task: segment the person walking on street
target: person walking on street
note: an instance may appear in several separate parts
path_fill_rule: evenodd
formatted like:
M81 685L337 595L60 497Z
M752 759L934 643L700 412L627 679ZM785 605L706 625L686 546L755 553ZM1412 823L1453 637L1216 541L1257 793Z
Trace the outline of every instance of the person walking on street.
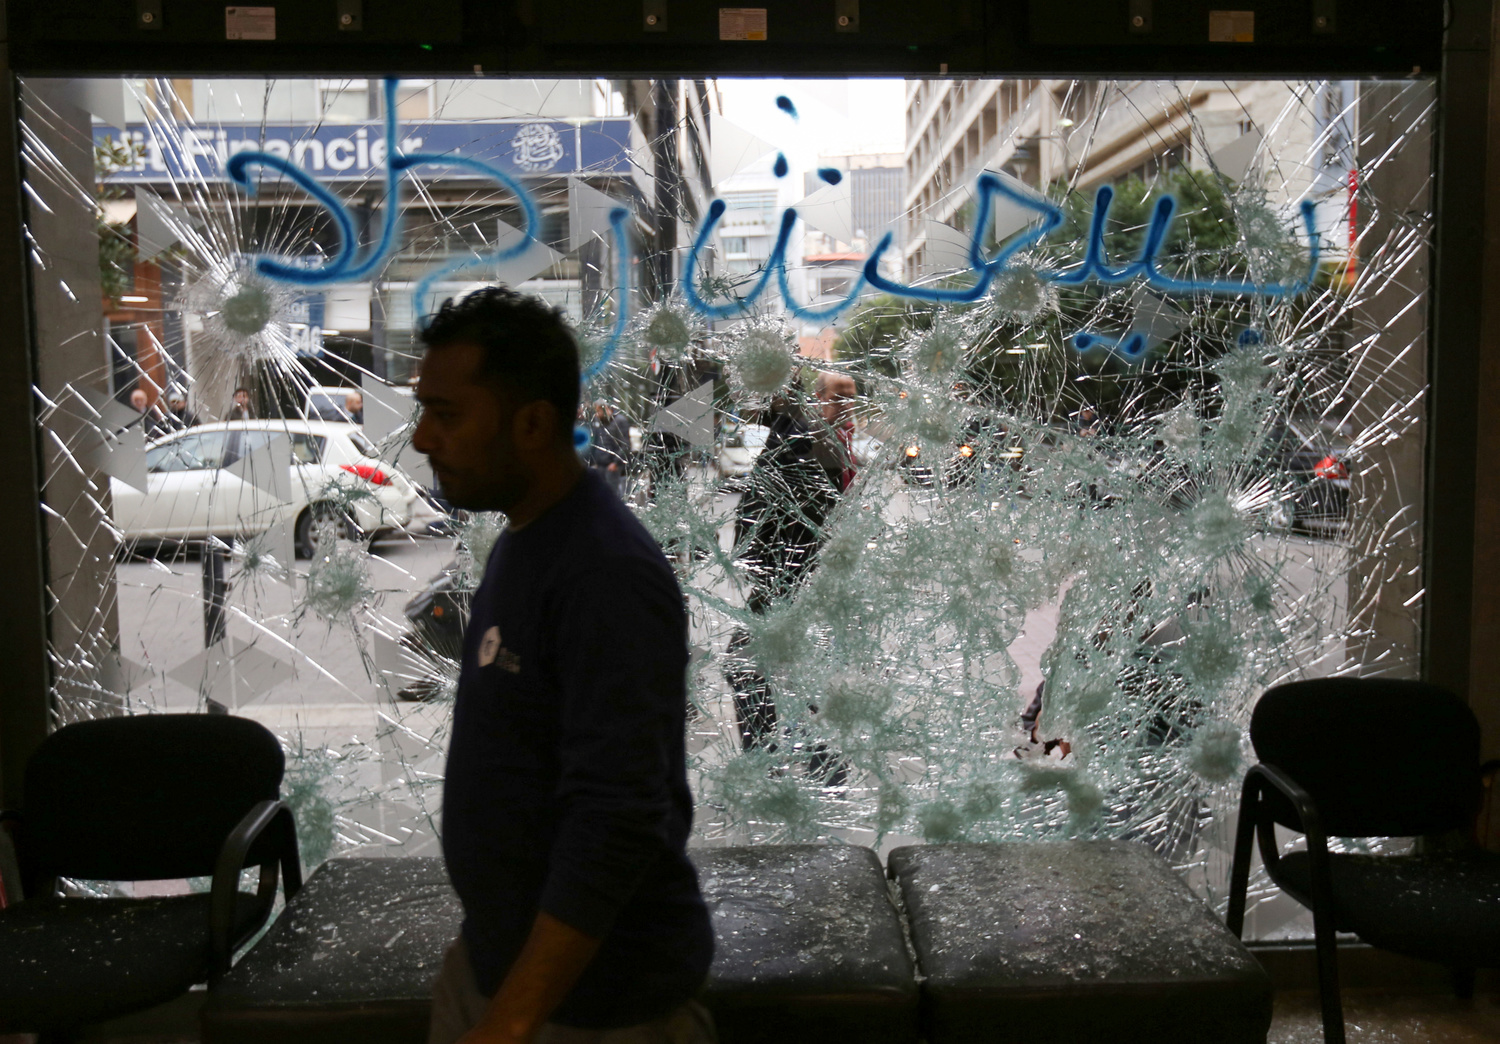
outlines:
M628 422L603 399L594 401L594 416L590 423L590 444L589 461L592 467L599 471L611 488L618 494L622 492L627 470L630 451L630 439Z
M196 413L188 407L186 395L181 390L174 388L170 393L168 399L171 416L174 420L177 427L183 429L194 427L199 423Z
M244 387L237 387L233 394L232 404L228 417L230 421L255 419L253 410L251 406L251 398L249 389Z
M811 570L825 535L823 525L854 478L852 406L857 389L852 378L842 374L820 373L815 386L816 418L809 417L800 405L786 395L773 400L766 445L752 467L737 511L735 544L750 581L747 607L760 616L797 589ZM763 673L748 659L738 655L750 642L749 630L740 627L731 638L726 678L731 685L742 749L775 748L779 726L774 697ZM842 759L816 749L807 769L830 786L842 781Z
M694 998L705 981L713 950L713 930L685 847L693 812L685 761L687 618L676 578L656 542L596 472L584 466L572 444L580 375L576 343L558 311L506 288L486 288L445 303L421 334L427 349L417 395L422 408L412 445L427 455L449 501L468 510L504 511L509 523L496 541L472 604L455 704L444 789L442 844L451 880L464 908L462 928L435 981L429 1044L621 1044L649 1041L712 1044L712 1020Z
M159 401L153 403L149 394L144 388L138 387L130 393L130 401L132 408L142 415L140 423L147 440L157 439L171 432L176 426L163 410Z

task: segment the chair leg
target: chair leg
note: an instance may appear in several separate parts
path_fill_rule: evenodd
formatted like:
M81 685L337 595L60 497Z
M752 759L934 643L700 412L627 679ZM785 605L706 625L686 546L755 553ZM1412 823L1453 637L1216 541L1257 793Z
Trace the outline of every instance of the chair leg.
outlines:
M1473 998L1476 986L1476 969L1469 967L1450 968L1450 973L1455 995L1458 999L1469 1000Z
M1239 810L1231 872L1228 907L1226 915L1226 926L1237 937L1242 937L1246 909L1250 864L1254 846L1258 792L1257 784L1253 780L1246 783Z
M1345 1044L1345 1028L1342 1009L1337 963L1337 943L1335 930L1331 917L1323 916L1315 909L1314 918L1319 987L1325 1044Z

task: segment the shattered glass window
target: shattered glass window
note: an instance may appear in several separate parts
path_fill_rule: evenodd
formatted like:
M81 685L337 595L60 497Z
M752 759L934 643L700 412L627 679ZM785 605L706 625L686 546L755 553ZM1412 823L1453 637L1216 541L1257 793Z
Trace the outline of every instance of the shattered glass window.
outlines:
M36 417L44 438L55 719L181 711L252 716L283 737L305 861L340 853L431 854L436 850L444 751L469 599L504 519L452 510L411 441L423 319L444 299L499 280L556 304L576 326L586 374L577 440L674 562L692 614L689 746L700 845L813 839L864 844L1083 837L1134 838L1164 854L1211 900L1222 895L1251 707L1267 686L1304 676L1417 674L1433 91L1430 81L979 81L134 79L32 80L24 86L24 159L37 336ZM1266 898L1250 918L1251 935L1297 934L1292 905Z

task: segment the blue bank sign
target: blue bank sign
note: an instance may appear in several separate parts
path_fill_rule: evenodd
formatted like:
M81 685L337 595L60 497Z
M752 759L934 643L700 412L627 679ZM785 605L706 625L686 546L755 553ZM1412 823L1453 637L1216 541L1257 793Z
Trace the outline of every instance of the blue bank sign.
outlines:
M224 125L212 127L133 123L123 130L95 127L96 144L107 139L139 146L135 164L110 172L111 181L225 180L225 163L238 152L261 150L286 160L319 180L378 180L384 176L387 147L381 122L329 125ZM533 119L439 122L402 126L400 140L402 153L450 154L484 161L516 177L542 177L566 174L621 175L630 173L631 121L626 118L573 121ZM482 176L460 166L445 175L438 164L426 164L430 176L475 179Z

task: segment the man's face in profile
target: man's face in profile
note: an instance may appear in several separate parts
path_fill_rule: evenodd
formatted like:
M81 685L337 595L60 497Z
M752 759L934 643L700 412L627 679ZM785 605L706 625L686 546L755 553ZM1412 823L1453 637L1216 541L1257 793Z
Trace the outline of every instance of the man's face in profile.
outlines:
M526 475L515 454L512 432L516 404L494 379L481 375L483 351L478 345L460 342L427 351L416 393L423 409L413 439L413 447L428 456L445 497L456 506L472 510L506 510L518 501L527 488Z

